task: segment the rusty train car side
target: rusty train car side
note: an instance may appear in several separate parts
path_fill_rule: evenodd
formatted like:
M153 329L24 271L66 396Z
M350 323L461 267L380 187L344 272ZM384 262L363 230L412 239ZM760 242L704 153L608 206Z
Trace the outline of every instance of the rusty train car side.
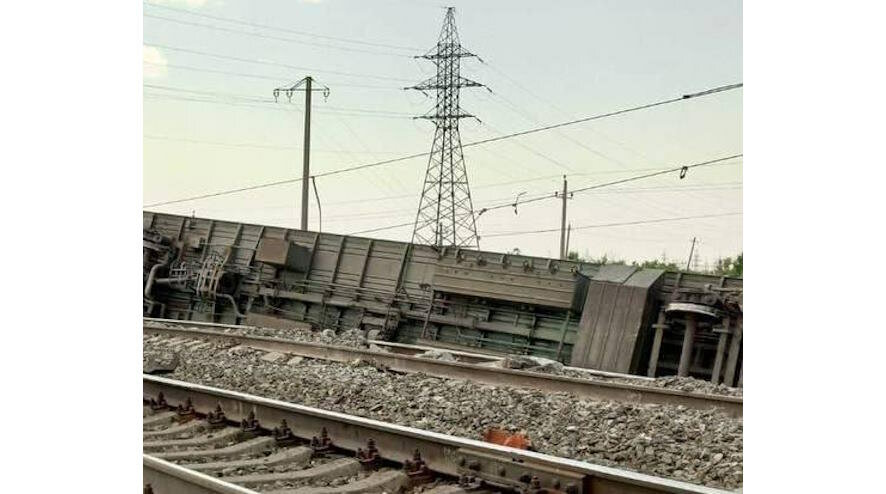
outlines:
M742 279L579 262L472 250L433 247L400 242L150 212L143 212L143 315L178 319L246 324L281 328L308 324L316 328L365 329L379 338L492 353L533 355L553 359L574 366L645 375L686 375L741 386Z

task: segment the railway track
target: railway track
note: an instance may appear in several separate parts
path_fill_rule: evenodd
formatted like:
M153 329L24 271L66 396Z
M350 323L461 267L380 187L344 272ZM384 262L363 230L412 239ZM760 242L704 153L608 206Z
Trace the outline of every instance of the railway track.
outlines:
M424 492L434 494L452 494L464 492L569 493L619 493L634 494L679 493L713 494L725 491L609 467L481 442L221 389L154 376L143 375L143 465L146 493L162 494L282 492L304 494L341 494L361 492Z
M351 362L358 359L368 361L395 371L425 374L438 377L470 380L492 385L521 387L553 392L565 392L588 398L621 402L683 406L689 408L704 410L715 409L737 418L742 417L742 398L691 392L643 385L644 378L635 379L638 384L608 381L609 377L629 377L624 375L597 372L597 377L587 379L496 367L486 365L500 358L463 352L453 352L460 361L451 361L422 358L417 355L427 348L373 341L387 350L382 352L350 347L234 333L224 329L245 329L237 326L201 323L145 319L143 327L144 334L199 339L210 341L234 341L241 345L263 351L340 362Z

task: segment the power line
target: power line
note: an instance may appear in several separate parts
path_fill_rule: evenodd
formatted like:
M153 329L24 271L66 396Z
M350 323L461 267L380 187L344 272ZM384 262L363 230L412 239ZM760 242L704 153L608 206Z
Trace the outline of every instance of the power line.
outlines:
M201 99L176 94L158 93L145 93L144 97L150 97L154 99L166 99L170 100L194 102L240 107L256 108L265 110L282 111L291 111L284 107L265 106L259 103L264 103L269 104L274 102L269 100L243 100L241 96L239 101L227 101L212 99ZM401 119L408 118L409 114L386 113L370 110L351 109L346 111L333 109L323 109L316 112L322 114L330 114L360 117L390 118ZM301 112L301 109L293 104L290 108Z
M543 125L540 120L517 106L498 92L491 92L495 98L490 99L498 103L500 99L500 104L511 111L519 115L532 124L537 125ZM563 132L557 130L556 134L565 140L589 152L606 160L620 165L625 166L623 162L607 155L590 147L584 143L574 138Z
M293 146L258 143L234 143L195 139L166 136L146 134L142 137L148 139L181 142L196 144L237 148L249 148L279 150L289 150L300 151L304 148L297 146ZM340 149L336 150L322 149L316 149L312 147L312 152L338 154L352 154L357 151ZM392 151L384 151L362 150L367 154L401 154L400 152Z
M302 71L326 73L352 77L359 77L402 82L406 82L410 79L367 74L363 74L343 71L328 70L298 66L272 60L252 59L221 54L202 51L198 50L148 42L149 46L202 56L254 64L283 67Z
M538 151L532 147L524 143L517 141L513 143L534 155L547 161L565 170L569 173L573 173L575 171L567 165L563 163L559 160L547 154ZM488 127L494 132L500 134L500 132L487 123L483 124ZM540 124L537 121L536 124Z
M742 215L742 212L725 213L678 217L662 218L647 220L640 220L628 222L622 222L590 225L586 225L577 227L573 226L571 230L602 228L650 224L667 222L688 220L731 216ZM494 233L481 236L481 238L512 236L531 234L558 232L559 228L551 229L507 232ZM386 227L381 227L349 233L345 235L354 235L370 233L413 225L412 221Z
M684 96L610 112L518 132L463 144L463 148L499 141L552 129L600 119L673 103L696 97L709 95L742 87L743 83L738 83ZM302 178L294 178L241 188L234 189L169 201L165 201L146 205L142 207L153 207L184 202L252 190L298 182ZM315 175L317 178L366 169L387 165L427 156L429 152L423 152L396 158L368 163L323 173ZM683 166L659 172L650 176L681 170ZM720 161L731 158L724 158L716 161ZM704 164L696 164L695 166L701 166ZM735 155L734 158L742 155Z
M355 235L369 233L386 230L398 228L406 226L414 226L414 221L410 221L410 222L389 226L376 228L372 229L352 232L345 235Z
M160 202L146 205L142 207L153 207L185 202L241 192L294 183L301 181L301 178L288 179L245 187L217 192L175 200ZM428 155L424 152L407 156L360 165L353 167L317 174L314 176L318 178L347 172L390 164Z
M152 89L198 94L203 95L224 97L260 103L274 103L269 97L266 99L251 95L244 95L215 91L201 90L144 83L143 86ZM356 112L374 114L382 114L396 116L411 116L410 113L351 107L343 107L324 105L320 111L327 111L331 110L336 111Z
M252 78L256 79L278 81L281 76L273 76L232 71L219 70L180 64L161 63L146 61L142 63L160 67L165 67L200 72L239 77ZM329 84L333 84L337 87L349 87L369 89L373 89L394 90L398 91L403 90L398 87L348 83L333 82Z
M237 19L195 12L195 11L157 4L149 2L143 2L147 5L156 8L183 13L190 15L259 28L311 37L364 45L402 50L414 52L420 48L360 40L351 38L331 36L279 27L245 21Z
M563 127L576 124L610 117L632 112L675 103L689 99L705 96L712 94L733 90L743 87L743 83L739 83L719 87L696 93L686 94L680 97L670 99L642 105L597 115L582 118L536 128L470 143L462 145L465 147L488 143L510 138L544 131Z
M622 226L626 226L650 224L677 221L742 215L742 212L725 213L702 215L678 217L662 218L647 220L639 220L635 221L588 225L572 227L572 230L603 228ZM494 233L483 235L483 238L511 236L531 234L559 232L559 228L551 229L507 232Z
M506 80L533 98L563 115L567 118L573 116L553 103L548 101L506 74L488 62L484 60L484 66L492 70L501 76ZM606 140L614 143L620 147L638 155L643 160L653 161L649 156L619 141L606 136L601 132L597 131L592 128L586 129ZM568 134L557 131L558 135L595 154L622 166L626 166L623 162L599 152L587 146L583 143L577 140L571 138ZM655 204L649 200L648 204L653 205L659 209L670 209L669 207ZM687 197L696 197L692 192L686 192ZM505 99L496 93L494 94Z
M300 44L361 53L380 55L402 57L409 57L409 55L397 53L385 52L356 48L338 46L322 43L311 42L276 36L250 32L226 27L189 21L167 17L149 14L143 14L144 17L190 26L200 27L213 30L261 38Z

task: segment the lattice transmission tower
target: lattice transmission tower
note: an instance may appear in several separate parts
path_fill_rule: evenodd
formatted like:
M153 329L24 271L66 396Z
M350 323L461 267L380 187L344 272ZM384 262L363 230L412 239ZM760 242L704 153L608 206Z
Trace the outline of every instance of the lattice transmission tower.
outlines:
M455 8L448 7L437 45L425 54L416 57L433 61L436 67L436 75L408 89L420 90L426 95L433 90L436 94L436 106L425 115L418 117L432 120L435 124L435 133L412 238L412 243L440 246L479 248L479 242L458 125L460 119L474 116L462 111L459 102L460 87L482 87L484 85L460 76L460 62L463 57L477 57L461 47L454 19Z

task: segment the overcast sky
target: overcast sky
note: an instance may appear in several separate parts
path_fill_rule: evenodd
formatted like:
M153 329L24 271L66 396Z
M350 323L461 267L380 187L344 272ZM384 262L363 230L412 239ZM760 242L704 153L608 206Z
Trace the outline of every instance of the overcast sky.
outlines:
M144 6L144 204L299 177L302 165L303 101L273 103L272 90L310 75L331 89L328 99L314 94L312 173L317 173L430 150L433 123L409 118L429 110L434 102L418 92L401 89L432 75L432 63L411 58L435 45L446 4L423 0L152 0ZM462 74L490 87L462 90L462 107L483 121L461 120L463 143L655 101L742 81L742 5L736 1L474 1L453 1L462 45L483 60L464 60ZM742 90L734 91L464 150L475 209L512 200L523 191L530 196L559 190L565 173L573 188L742 153ZM676 173L576 195L568 204L572 226L571 251L633 260L666 257L685 262L693 235L699 238L700 264L742 251L742 215L735 215L637 225L596 227L602 225L706 215L723 215L742 212L742 161L737 159L720 166L692 169L682 181ZM317 179L325 231L344 234L413 221L427 162L417 158L383 167ZM505 233L559 228L561 202L549 200L485 213L478 221L481 249L499 251L514 249L541 256L558 255L559 232L501 235ZM149 209L167 212L291 227L299 226L300 185L296 183ZM410 226L371 233L366 236L409 241ZM312 192L310 228L317 229L317 211Z

